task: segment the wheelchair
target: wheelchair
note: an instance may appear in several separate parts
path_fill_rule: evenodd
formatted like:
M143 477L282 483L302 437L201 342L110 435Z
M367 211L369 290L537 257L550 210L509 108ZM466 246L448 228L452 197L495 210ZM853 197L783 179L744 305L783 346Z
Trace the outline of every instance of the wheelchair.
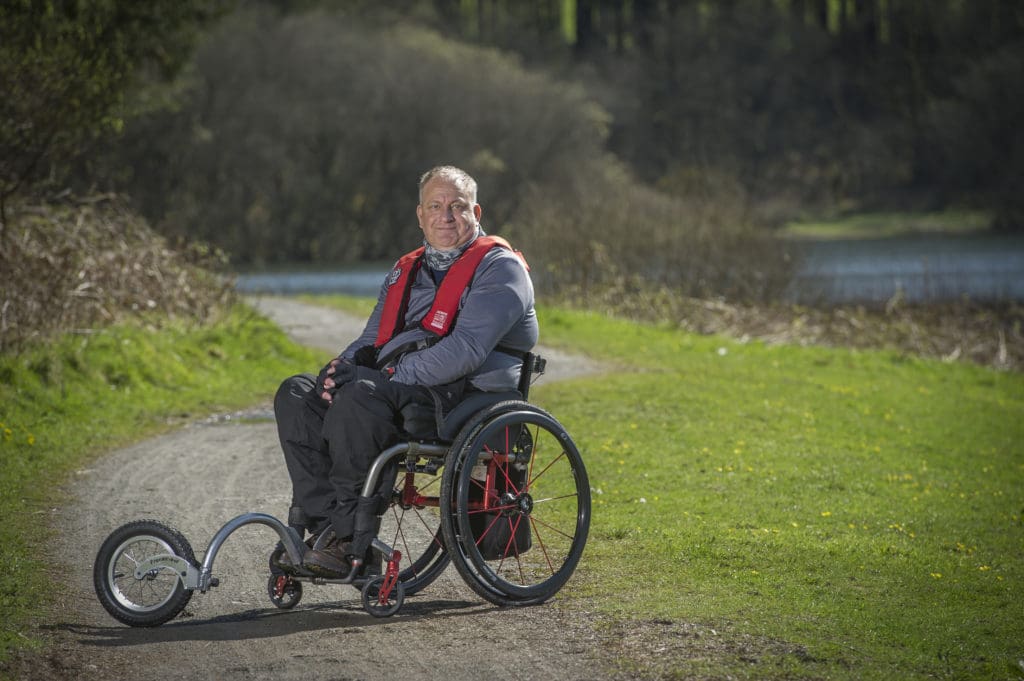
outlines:
M359 500L353 555L362 556L364 547L377 559L366 566L354 559L352 572L341 580L322 577L298 567L286 572L271 565L266 591L274 607L292 609L302 599L303 585L347 584L360 591L363 608L374 617L388 617L399 611L406 599L432 584L452 563L464 582L483 599L499 606L527 606L545 602L563 587L576 569L586 544L591 514L590 486L582 457L569 434L553 416L527 401L532 378L543 373L547 361L531 352L525 356L518 391L470 394L446 416L435 440L407 440L380 453L372 464ZM114 530L100 546L93 569L94 586L101 604L116 619L129 626L152 627L173 619L185 608L195 591L205 593L220 583L213 575L214 558L228 537L240 527L257 523L272 528L281 540L277 552L286 552L293 566L300 566L308 547L296 530L271 515L247 512L227 522L213 537L202 560L198 561L188 540L175 529L155 520L132 521ZM373 492L382 476L396 474L387 508Z

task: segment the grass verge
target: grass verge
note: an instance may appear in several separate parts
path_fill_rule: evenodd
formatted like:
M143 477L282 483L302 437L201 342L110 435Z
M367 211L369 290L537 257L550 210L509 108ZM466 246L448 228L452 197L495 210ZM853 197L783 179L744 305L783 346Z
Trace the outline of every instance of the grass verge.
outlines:
M609 376L537 387L533 398L560 418L585 454L595 499L592 535L584 565L568 593L617 618L696 622L732 641L711 658L682 656L664 676L760 678L1020 678L1024 645L1024 376L958 363L944 363L891 352L747 344L584 314L546 310L541 314L544 341L631 368ZM639 673L662 664L657 656L635 656L626 663Z
M0 546L4 546L0 576L0 660L5 659L12 646L34 644L24 632L30 618L52 595L52 587L34 549L44 540L41 516L59 500L59 484L73 471L106 450L209 413L240 408L271 397L282 376L319 360L309 351L292 344L277 327L240 304L216 324L202 328L173 323L157 330L140 323L105 328L88 335L68 335L32 350L0 356L0 518Z

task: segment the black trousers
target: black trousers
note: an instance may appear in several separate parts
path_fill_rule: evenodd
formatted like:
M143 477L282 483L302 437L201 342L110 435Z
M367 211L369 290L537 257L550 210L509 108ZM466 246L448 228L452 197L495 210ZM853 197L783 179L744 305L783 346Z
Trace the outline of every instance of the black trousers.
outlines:
M445 413L461 399L461 386L449 386L439 389L391 382L378 372L370 370L338 388L330 405L314 393L315 377L309 374L293 376L282 383L275 397L274 407L280 440L293 490L293 507L301 508L307 519L307 529L315 535L331 525L340 538L350 538L355 531L357 503L372 463L383 450L411 438L429 438L436 435L438 415ZM396 461L382 473L374 492L380 514L389 504L398 465Z

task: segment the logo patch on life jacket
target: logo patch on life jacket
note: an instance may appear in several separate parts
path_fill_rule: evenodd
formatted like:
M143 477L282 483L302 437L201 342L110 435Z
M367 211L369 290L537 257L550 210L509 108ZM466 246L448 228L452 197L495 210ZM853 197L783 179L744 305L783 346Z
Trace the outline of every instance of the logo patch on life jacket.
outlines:
M438 329L443 329L447 318L448 314L447 312L440 310L436 310L430 322L430 327Z
M387 282L388 287L392 286L398 281L401 276L402 272L401 268L395 267L391 272L388 277Z

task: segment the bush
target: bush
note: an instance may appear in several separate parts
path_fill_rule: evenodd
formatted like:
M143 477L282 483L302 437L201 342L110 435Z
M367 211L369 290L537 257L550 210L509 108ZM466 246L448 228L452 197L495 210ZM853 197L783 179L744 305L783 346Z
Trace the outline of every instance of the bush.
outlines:
M115 197L105 196L59 204L16 204L11 208L8 223L0 233L0 270L5 274L0 282L0 351L7 352L64 332L87 330L151 312L153 324L162 319L209 320L234 299L233 281L211 271L223 263L223 255L202 245L189 245L175 251Z
M1024 134L1019 123L1024 113L1024 94L1017 85L1024 76L1024 42L1003 48L972 63L966 74L953 81L953 96L932 102L928 112L927 132L933 143L927 150L928 173L950 195L960 200L974 201L993 213L993 226L1002 231L1024 231L1024 196L1020 190L1020 179L1024 169Z
M269 13L241 11L231 17L197 52L195 80L179 115L161 114L131 126L112 166L136 169L121 185L164 233L187 233L223 246L239 263L344 262L391 259L397 255L395 244L415 243L418 234L414 213L418 176L432 165L449 162L466 168L480 180L486 225L497 230L517 207L527 186L547 182L552 159L569 158L581 161L601 152L604 119L579 90L524 70L515 59L491 50L461 45L429 31L401 25L389 28L366 27L339 14L302 14L281 19Z
M88 2L43 2L22 0L0 4L0 80L3 84L3 95L0 99L0 221L4 220L6 203L19 193L36 192L62 177L67 165L81 156L92 138L120 129L128 108L142 106L144 97L134 91L139 75L171 77L187 59L201 26L225 11L227 4L218 0L152 0L142 3L119 0L92 0Z
M691 196L670 196L634 181L623 167L608 162L571 169L555 187L571 187L568 193L555 194L552 188L536 187L517 216L513 235L521 234L531 253L540 254L541 267L533 270L540 292L577 303L598 297L619 297L655 288L683 297L721 296L735 300L758 301L775 299L789 281L791 265L780 242L769 232L750 225L735 203Z

